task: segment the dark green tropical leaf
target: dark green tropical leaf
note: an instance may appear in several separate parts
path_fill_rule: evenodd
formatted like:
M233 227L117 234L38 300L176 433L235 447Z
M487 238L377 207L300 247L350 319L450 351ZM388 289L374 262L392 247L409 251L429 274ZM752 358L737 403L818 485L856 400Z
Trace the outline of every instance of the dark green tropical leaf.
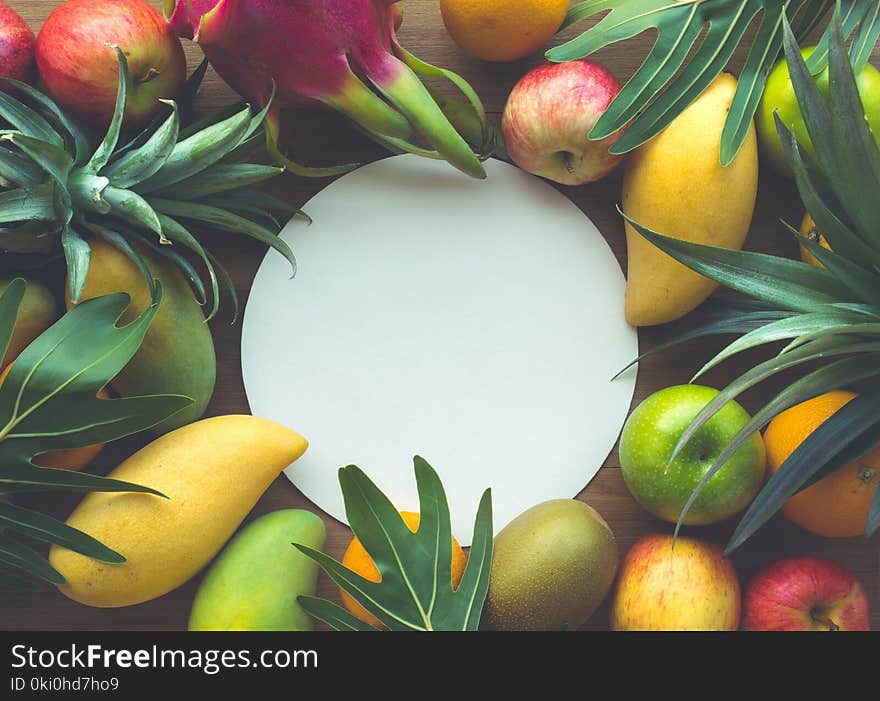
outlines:
M627 129L613 151L624 152L634 149L657 134L690 104L719 74L742 41L749 26L760 16L760 24L751 45L722 137L720 158L723 164L731 163L747 135L768 74L780 55L783 20L793 21L800 39L804 38L828 11L833 4L825 0L605 0L589 0L570 8L564 27L610 9L608 14L579 36L546 52L548 60L560 62L583 58L606 46L634 37L650 30L657 30L654 47L638 72L632 77L591 133L593 139ZM876 40L876 0L841 0L847 19L847 36L862 22L856 41L856 54L861 61L869 44ZM812 62L820 69L824 54L821 50Z
M796 96L821 169L830 187L859 235L876 250L880 245L880 210L871 199L880 189L880 153L867 124L839 24L832 22L829 49L829 101L822 96L803 60L795 38L789 29L785 27L785 51Z
M796 183L803 202L818 228L826 238L833 249L846 256L852 261L863 262L867 267L880 264L880 252L865 242L859 235L855 233L848 222L842 221L839 214L841 208L824 177L819 170L803 159L800 149L794 136L781 120L775 115L778 133L789 163L795 176Z
M848 358L829 364L795 381L783 390L757 412L725 447L693 491L682 510L674 532L677 535L687 513L707 483L727 462L742 445L780 413L804 401L855 382L880 375L880 344L876 353ZM699 415L685 431L692 434L710 418L716 413L717 408L704 419ZM677 445L670 460L674 460L680 449ZM682 448L687 441L678 443Z
M297 597L297 601L303 610L313 617L324 622L338 631L359 631L363 632L370 631L377 632L376 628L362 621L340 606L327 600L310 596L301 595Z
M611 379L616 379L632 366L646 358L676 346L695 339L718 335L745 333L765 327L775 321L792 317L794 312L751 312L730 314L694 328L650 349L629 363Z
M0 590L10 589L29 590L36 590L41 587L31 580L15 575L0 568Z
M16 324L18 312L26 289L26 282L20 278L16 278L9 283L0 295L0 366L4 366L2 362L6 354Z
M784 502L798 491L810 477L851 442L865 431L876 427L880 408L880 391L856 397L841 408L807 437L795 450L772 477L750 506L740 521L727 547L728 552L737 548L778 511Z
M874 494L865 527L865 535L869 537L873 536L880 528L880 488L876 488Z
M803 312L823 311L825 305L846 299L850 292L829 272L806 263L754 252L714 247L673 238L651 231L631 219L623 215L642 236L673 258L695 271L730 288L766 301L778 307Z
M691 381L695 381L711 369L736 354L755 347L779 341L806 336L815 332L834 333L839 329L850 329L859 318L850 313L830 310L830 311L809 313L786 317L759 327L746 333L728 345L698 371Z
M32 538L62 546L91 558L104 562L117 564L125 562L125 558L90 536L69 526L63 522L37 512L0 501L0 528L10 529Z
M20 568L35 576L55 585L61 585L66 582L65 578L41 556L31 549L4 535L0 535L0 561L8 566Z
M322 553L297 545L299 549L318 563L332 579L390 630L476 630L487 592L492 558L493 535L490 492L484 494L478 510L470 555L458 589L453 588L451 579L452 537L448 506L444 490L437 474L423 459L416 457L414 462L420 502L420 525L415 533L411 533L395 507L361 470L352 466L340 470L340 481L346 506L346 514L354 532L374 561L381 576L381 582L370 582ZM306 601L307 611L331 624L340 622L339 611L333 607L317 608L313 602Z
M88 300L77 305L32 343L19 356L0 389L0 463L7 471L14 465L29 465L34 455L49 450L74 448L117 439L146 429L192 403L188 398L166 395L109 400L95 396L127 363L137 350L158 306L158 285L157 301L130 324L120 327L115 325L129 304L128 294L117 294Z
M816 482L845 466L860 460L868 454L880 446L880 415L874 429L867 430L855 438L838 453L826 463L802 485L801 490L806 489Z
M853 296L870 305L880 309L880 276L875 272L870 272L850 259L822 246L817 242L798 234L797 230L791 229L801 244L833 275L852 292Z

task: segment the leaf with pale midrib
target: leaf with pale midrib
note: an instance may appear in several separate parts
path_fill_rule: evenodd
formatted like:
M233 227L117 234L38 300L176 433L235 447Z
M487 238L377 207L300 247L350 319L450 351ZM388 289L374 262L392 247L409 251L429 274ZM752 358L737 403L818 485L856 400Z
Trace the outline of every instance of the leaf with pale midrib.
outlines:
M372 582L353 572L323 553L300 545L295 546L319 564L329 576L365 609L391 630L476 630L487 594L493 547L491 496L489 490L484 493L478 509L468 561L457 590L451 580L452 536L448 502L438 475L423 458L415 457L414 462L420 506L419 530L411 532L392 503L360 469L354 466L342 468L339 475L348 519L353 531L373 560L381 577L381 582ZM312 597L299 597L298 602L309 614L340 630L364 630L364 624L336 604Z

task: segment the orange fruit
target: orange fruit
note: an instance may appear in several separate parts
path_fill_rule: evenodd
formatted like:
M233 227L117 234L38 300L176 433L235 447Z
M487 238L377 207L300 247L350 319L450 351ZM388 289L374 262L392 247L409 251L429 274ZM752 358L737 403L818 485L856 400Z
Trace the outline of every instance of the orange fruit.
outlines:
M42 467L75 470L83 469L99 454L104 447L104 443L100 443L80 448L53 451L36 456L33 461L35 465ZM3 382L12 368L11 364L0 373L0 386ZM98 396L108 399L110 395L103 389L98 392Z
M862 534L874 493L880 480L880 447L862 458L843 467L790 498L781 509L792 522L813 533L827 537L854 537ZM797 405L781 413L768 424L764 437L769 471L772 475L794 451L815 429L857 395L846 391L832 391Z
M342 564L349 569L370 581L381 582L381 576L372 559L358 539L354 538L348 547L342 559ZM346 609L359 619L371 625L378 627L384 627L380 622L344 591L340 590L342 601ZM466 556L457 541L453 537L452 546L451 577L453 586L457 587L463 574L466 562ZM415 533L418 529L421 514L410 512L401 512L401 517L411 532Z
M832 250L826 238L817 229L814 221L808 212L806 213L802 221L800 228L800 233L811 240L816 241L825 249ZM825 266L804 246L800 245L800 253L802 261L821 268Z
M469 55L478 59L496 62L514 61L533 54L552 38L559 29L568 11L569 0L441 0L440 6L444 24L455 42Z

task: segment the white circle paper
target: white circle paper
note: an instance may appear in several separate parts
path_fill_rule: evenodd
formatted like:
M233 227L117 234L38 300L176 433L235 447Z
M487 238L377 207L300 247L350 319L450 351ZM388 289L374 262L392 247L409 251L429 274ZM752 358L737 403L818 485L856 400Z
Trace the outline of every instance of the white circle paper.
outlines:
M273 250L268 253L255 278L243 323L242 365L245 388L252 412L292 427L311 441L307 453L286 471L290 479L315 504L339 520L346 521L337 474L338 467L354 463L363 469L401 510L419 510L411 458L420 454L438 471L447 491L454 533L462 544L469 544L481 492L492 487L495 532L524 510L547 499L575 497L599 469L613 446L626 417L634 390L635 370L612 382L611 377L638 354L637 335L623 318L624 280L616 259L595 226L574 204L546 183L502 162L488 161L486 181L471 180L444 163L411 156L399 156L370 164L333 182L304 207L315 223L294 218L281 235L298 256L298 274L291 280L289 264Z

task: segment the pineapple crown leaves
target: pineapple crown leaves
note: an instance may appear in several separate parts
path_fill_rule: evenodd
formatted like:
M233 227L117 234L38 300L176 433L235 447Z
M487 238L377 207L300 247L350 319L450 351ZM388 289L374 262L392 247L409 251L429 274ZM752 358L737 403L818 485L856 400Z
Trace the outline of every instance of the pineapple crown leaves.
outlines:
M664 345L668 347L694 337L723 333L743 334L702 368L697 377L729 357L744 350L782 341L787 343L776 356L753 367L722 390L692 421L680 438L670 458L670 462L716 412L747 389L787 369L812 363L820 365L790 384L759 409L713 463L685 505L675 531L704 486L746 441L784 410L823 393L880 377L880 213L873 204L880 192L880 154L867 123L855 79L853 54L865 51L858 38L847 53L845 17L838 6L826 35L830 90L827 101L815 86L809 66L802 59L793 30L783 21L784 49L797 98L816 154L816 163L808 159L790 130L777 117L777 125L803 201L832 248L828 250L788 227L823 264L824 268L764 254L703 246L662 235L629 220L640 234L676 260L707 277L757 300L749 307L730 307L705 325ZM738 547L760 528L790 496L880 445L880 387L870 387L813 432L770 479L743 516L728 545L728 551ZM866 525L866 536L880 528L880 493L877 489Z
M479 504L467 566L457 589L453 588L451 576L452 536L448 502L439 476L425 460L417 456L413 459L420 504L419 530L411 532L392 503L360 469L354 466L342 468L339 475L347 516L353 531L373 560L381 576L381 583L367 580L321 552L298 544L293 545L320 565L331 579L390 630L449 631L477 630L488 589L493 547L491 492L486 489ZM305 611L338 630L376 630L335 603L311 596L301 596L297 599Z
M592 130L589 138L600 139L626 129L611 151L624 154L657 135L720 75L753 23L758 23L722 136L720 158L723 165L732 162L747 137L768 75L782 51L784 22L791 21L798 39L807 38L834 4L833 0L608 0L586 0L571 7L562 28L610 9L600 21L578 36L546 52L548 60L560 62L583 58L606 46L656 28L657 36L653 49ZM852 61L858 71L867 61L880 34L880 7L875 0L839 0L842 7L842 26L846 36L854 35ZM831 36L824 34L808 63L814 76L824 68Z
M126 57L118 47L119 81L114 115L100 143L93 147L85 134L50 97L25 84L13 81L23 99L0 93L0 117L9 127L0 132L0 182L7 188L0 192L0 250L16 253L48 253L60 242L68 267L68 295L78 302L89 270L90 254L89 237L100 237L126 254L152 284L152 276L138 251L143 244L174 262L191 281L200 303L206 303L205 284L181 251L195 255L207 272L213 301L209 319L218 312L220 281L227 283L237 309L237 300L228 275L190 230L192 226L242 233L274 248L288 260L295 272L295 257L287 244L278 235L282 226L270 213L296 214L299 210L251 188L283 172L283 168L246 162L261 136L267 109L254 115L246 103L182 129L177 102L170 101L150 126L120 147L120 137L127 96L128 71ZM201 66L184 88L187 94L194 93L205 70Z
M35 340L15 360L0 389L0 494L61 490L72 491L140 492L163 496L150 488L82 472L34 466L33 458L48 451L75 448L112 441L148 429L189 405L192 399L174 395L139 396L120 399L100 399L96 395L129 361L139 347L161 300L161 288L157 283L151 305L127 326L116 325L129 303L128 294L120 293L91 299L73 308ZM64 578L40 555L17 538L15 534L65 547L97 560L114 563L124 562L124 558L89 536L49 516L0 500L0 567L16 569L54 584L64 584ZM19 278L10 283L0 298L0 355L6 353L27 283ZM22 585L30 580L0 569L0 585Z

